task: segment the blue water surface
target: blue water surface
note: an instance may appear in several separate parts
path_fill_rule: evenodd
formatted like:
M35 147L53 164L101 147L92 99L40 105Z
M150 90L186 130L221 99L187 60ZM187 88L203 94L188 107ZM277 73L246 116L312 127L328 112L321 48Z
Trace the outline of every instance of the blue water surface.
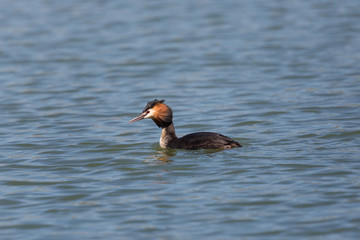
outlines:
M328 0L318 1L242 1L228 0L174 1L116 0L98 1L20 1L0 0L0 19L0 239L8 239L275 239L360 239L360 67L360 2L355 0L335 1ZM150 119L131 124L126 123L141 112L147 101L161 97L173 109L176 131L179 136L198 131L220 132L240 142L245 147L223 151L201 150L195 151L161 149L158 142L161 131Z

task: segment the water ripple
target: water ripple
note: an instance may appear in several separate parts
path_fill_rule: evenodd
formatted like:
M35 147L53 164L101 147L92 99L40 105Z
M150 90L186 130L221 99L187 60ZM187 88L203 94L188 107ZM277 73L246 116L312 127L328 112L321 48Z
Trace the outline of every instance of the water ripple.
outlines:
M359 74L358 63L360 48L358 1L321 2L239 1L116 1L91 1L79 3L67 1L34 1L30 4L17 1L3 0L0 15L2 40L0 44L0 138L1 142L0 183L0 239L64 239L77 237L83 239L158 239L357 239L359 235L359 122ZM140 112L147 100L163 97L173 110L177 134L181 136L196 131L216 131L231 136L245 147L226 151L190 151L161 149L158 142L161 130L150 120L128 125L128 120Z

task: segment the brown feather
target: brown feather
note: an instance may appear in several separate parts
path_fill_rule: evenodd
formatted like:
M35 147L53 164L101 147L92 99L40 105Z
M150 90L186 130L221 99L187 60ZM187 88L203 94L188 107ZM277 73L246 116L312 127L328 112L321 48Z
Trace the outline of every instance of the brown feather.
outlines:
M152 109L154 112L154 117L152 118L155 123L156 123L158 127L164 128L168 126L172 123L172 111L170 107L165 104L161 102L156 103L152 108Z

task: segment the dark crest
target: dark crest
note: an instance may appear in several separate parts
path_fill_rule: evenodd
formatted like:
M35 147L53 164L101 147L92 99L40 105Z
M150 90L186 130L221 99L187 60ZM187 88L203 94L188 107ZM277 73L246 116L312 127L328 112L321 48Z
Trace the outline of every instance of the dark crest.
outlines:
M157 104L160 103L162 103L166 100L153 99L155 100L149 101L148 102L143 111L144 112L152 108Z

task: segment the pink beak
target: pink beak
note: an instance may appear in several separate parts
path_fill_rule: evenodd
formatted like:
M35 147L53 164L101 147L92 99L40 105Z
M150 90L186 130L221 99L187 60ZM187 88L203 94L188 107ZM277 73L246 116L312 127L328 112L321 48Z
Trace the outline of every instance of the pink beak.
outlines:
M139 121L143 119L144 119L144 114L140 114L139 116L134 118L127 123L131 123Z

